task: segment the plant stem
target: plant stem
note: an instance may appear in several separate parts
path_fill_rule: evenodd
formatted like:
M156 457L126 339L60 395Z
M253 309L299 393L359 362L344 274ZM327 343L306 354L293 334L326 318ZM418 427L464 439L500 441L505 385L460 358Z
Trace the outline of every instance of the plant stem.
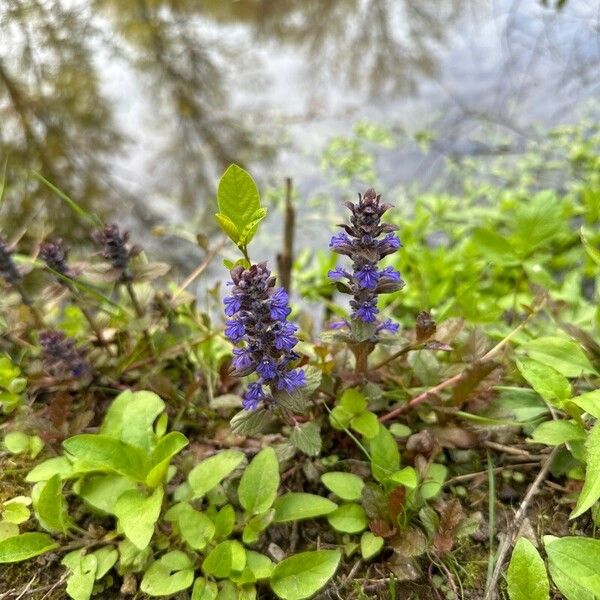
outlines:
M80 306L80 308L83 314L91 328L94 332L101 346L106 350L110 357L113 357L114 355L98 324L96 322L92 314L86 307Z
M277 255L277 259L279 279L283 288L289 293L291 288L291 277L294 254L295 213L292 201L292 179L287 177L285 181L286 185L285 204L284 221L283 244L281 253Z

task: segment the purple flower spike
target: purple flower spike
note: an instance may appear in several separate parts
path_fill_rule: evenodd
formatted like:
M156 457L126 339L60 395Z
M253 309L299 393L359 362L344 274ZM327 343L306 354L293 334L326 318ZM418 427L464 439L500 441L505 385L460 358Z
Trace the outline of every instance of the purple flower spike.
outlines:
M9 284L18 284L22 278L21 274L15 264L13 258L13 252L9 247L7 242L3 235L0 234L0 276Z
M399 249L402 245L395 232L396 226L381 221L383 214L391 207L381 202L381 198L370 188L363 195L359 194L358 203L345 203L351 212L349 223L341 225L343 231L333 236L329 247L337 253L347 255L353 262L353 273L347 273L341 266L329 272L329 278L336 280L346 276L349 282L345 290L353 296L350 302L352 310L352 319L383 325L375 331L390 330L390 326L387 321L383 324L379 323L376 316L378 314L377 301L379 294L394 292L401 289L404 285L400 275L394 268L388 267L378 270L379 261Z
M224 300L226 316L235 316L226 322L225 335L234 342L244 342L245 346L233 349L232 372L238 376L246 376L256 371L260 380L249 385L243 397L243 406L245 410L255 410L261 406L272 406L276 401L276 392L283 390L290 391L304 385L304 372L298 369L290 370L290 365L300 357L293 349L299 341L296 336L297 326L287 320L290 313L288 294L283 288L275 288L275 279L264 262L245 269L242 265L235 267L231 272L231 295Z
M397 333L399 329L399 324L392 322L391 319L387 319L379 324L377 328L377 332L386 331L390 332L391 333Z

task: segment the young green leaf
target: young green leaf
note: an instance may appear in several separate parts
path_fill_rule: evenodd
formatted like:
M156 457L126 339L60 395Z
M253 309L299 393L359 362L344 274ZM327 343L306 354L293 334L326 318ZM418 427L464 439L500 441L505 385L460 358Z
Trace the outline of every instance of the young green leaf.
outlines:
M597 419L600 419L600 388L587 393L585 393L570 399L569 401L572 402L578 406L583 410Z
M268 447L260 451L253 459L242 475L238 489L238 496L241 506L249 513L254 515L266 512L272 505L277 495L280 480L279 465L275 451Z
M516 360L517 366L522 375L539 395L548 402L558 404L571 397L571 387L567 378L552 367L531 359Z
M145 573L140 586L141 591L151 596L169 596L186 589L190 587L194 580L194 574L193 563L185 553L175 550L165 554L158 560L152 563Z
M136 489L136 484L130 479L121 475L111 474L95 474L78 480L74 486L74 490L85 502L89 506L102 513L113 514L116 501L125 491Z
M600 421L597 422L589 433L585 443L586 471L584 485L581 491L575 508L570 518L576 518L593 506L600 497Z
M148 472L146 476L146 484L151 487L154 487L164 482L164 481L171 459L183 449L188 443L187 438L179 432L173 431L162 437L152 451L150 455Z
M314 518L326 515L334 511L338 508L337 504L323 497L307 493L298 493L290 492L279 497L274 503L275 515L274 522L278 523L292 521Z
M63 446L72 458L74 463L74 470L81 473L97 471L118 473L137 481L144 482L147 468L145 455L141 449L130 445L124 442L105 435L82 434L69 438L63 442Z
M127 538L140 550L145 549L149 544L154 532L154 527L160 513L163 496L163 488L156 488L151 496L146 497L137 489L126 491L119 497L115 505L114 511Z
M189 483L194 493L194 497L199 498L203 496L227 477L241 464L245 457L242 452L234 450L225 450L214 455L204 460L193 468L188 477Z
M352 419L350 423L350 427L368 439L371 439L378 435L380 425L377 415L369 411L365 411Z
M367 518L364 509L360 504L352 503L348 503L341 506L327 515L327 519L331 527L337 531L343 533L358 533L364 530L367 526Z
M183 502L172 506L165 515L165 520L175 522L177 530L182 539L192 548L196 550L203 550L206 546L213 538L216 530L215 525L211 519L203 513L196 510L187 502Z
M531 442L553 446L557 446L569 442L577 440L586 440L586 433L582 426L574 421L560 420L555 421L548 421L541 424L535 429L531 435Z
M51 537L46 534L40 533L24 533L0 541L0 564L5 563L11 563L23 561L28 559L50 551L58 547Z
M520 538L515 545L507 573L507 583L510 600L549 600L549 583L544 562L536 549L530 541L525 538Z
M548 568L553 582L567 600L596 600L600 595L600 540L581 537L573 537L555 538L551 536L545 536L544 541L548 562Z
M84 555L82 550L76 550L65 555L61 563L69 569L70 573L67 579L66 593L74 600L89 600L92 594L94 583L96 579L97 565L97 560L94 554Z
M378 435L369 440L369 447L371 458L371 470L374 478L381 483L382 483L391 475L400 469L400 455L396 441L388 429L381 424Z
M322 446L322 441L320 433L320 428L318 424L314 422L309 422L295 426L290 436L290 443L295 447L308 456L316 456L320 454Z
M217 584L202 577L197 577L193 585L191 600L216 600L218 592Z
M304 600L313 596L334 576L341 558L341 553L337 550L317 550L319 551L303 552L285 559L275 566L270 581L271 588L281 600Z
M207 575L222 579L230 577L233 574L238 574L242 572L246 565L246 552L243 546L237 540L227 540L217 545L207 556L202 564L202 571Z
M99 580L107 574L116 563L119 557L119 554L117 549L113 547L105 546L93 552L93 554L96 559L97 564L96 573L96 580Z
M48 531L52 533L66 533L73 525L68 516L67 507L62 491L62 485L59 474L54 474L47 482L36 484L36 491L34 495L34 507L36 516L41 526Z
M360 543L361 553L364 560L369 560L378 554L384 546L384 539L381 537L374 534L369 531L366 531L362 534Z
M50 458L35 466L27 475L25 481L35 483L41 481L46 481L56 474L60 475L61 479L66 479L72 474L72 465L66 456L60 456L58 457Z
M244 247L249 243L254 235L260 222L266 214L266 209L260 207L260 195L255 182L248 172L233 163L226 170L220 180L218 188L217 197L219 212L216 217L223 230L237 246Z
M351 473L341 472L328 472L321 476L322 483L332 492L342 499L348 501L353 501L360 500L364 484L363 480L359 477Z

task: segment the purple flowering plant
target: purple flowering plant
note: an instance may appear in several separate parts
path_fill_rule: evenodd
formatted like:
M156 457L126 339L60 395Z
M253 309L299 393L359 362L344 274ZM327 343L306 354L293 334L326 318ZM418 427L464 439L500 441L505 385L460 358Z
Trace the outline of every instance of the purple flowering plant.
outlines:
M220 180L218 192L219 212L216 217L223 230L234 242L243 254L243 258L234 263L227 261L231 277L229 294L224 298L224 311L226 316L225 335L235 346L232 353L231 373L237 377L256 376L243 394L242 407L247 411L255 411L260 408L271 409L295 409L299 408L293 399L307 384L305 370L294 366L301 356L294 350L298 342L296 334L298 327L289 320L290 311L288 294L284 288L276 286L276 280L264 261L255 265L249 259L248 246L266 212L260 205L260 198L255 182L248 173L236 165L231 165Z

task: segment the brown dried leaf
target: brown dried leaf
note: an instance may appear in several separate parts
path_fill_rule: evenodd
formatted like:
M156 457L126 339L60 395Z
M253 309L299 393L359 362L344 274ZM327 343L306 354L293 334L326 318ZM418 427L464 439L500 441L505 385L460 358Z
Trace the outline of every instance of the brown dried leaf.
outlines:
M391 492L388 498L389 510L390 515L391 519L394 524L398 522L398 516L403 512L405 504L406 496L406 492L404 486L398 486Z
M465 516L461 505L458 499L454 498L445 504L440 512L440 522L437 534L433 542L434 546L438 552L443 553L450 551L453 546L457 531Z

